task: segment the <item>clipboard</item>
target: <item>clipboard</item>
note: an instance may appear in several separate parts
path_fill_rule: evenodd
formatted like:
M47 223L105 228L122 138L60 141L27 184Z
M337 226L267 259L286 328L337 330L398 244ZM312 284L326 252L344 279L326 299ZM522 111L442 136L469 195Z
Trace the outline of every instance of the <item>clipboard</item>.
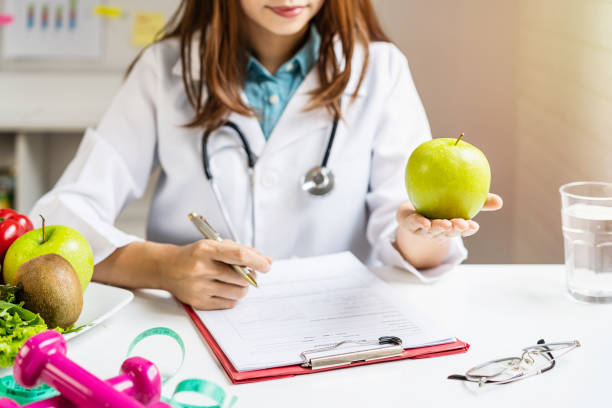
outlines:
M342 352L340 343L328 348L339 349L338 353L319 358L309 357L315 352L323 351L323 349L307 350L301 354L305 363L288 366L241 372L237 371L191 306L183 304L185 310L225 371L232 384L240 384L279 379L292 377L298 375L308 374L369 364L406 359L414 359L435 357L463 353L469 349L469 344L458 340L450 343L408 349L404 349L396 337L381 337L378 341L378 346L368 350L356 352Z

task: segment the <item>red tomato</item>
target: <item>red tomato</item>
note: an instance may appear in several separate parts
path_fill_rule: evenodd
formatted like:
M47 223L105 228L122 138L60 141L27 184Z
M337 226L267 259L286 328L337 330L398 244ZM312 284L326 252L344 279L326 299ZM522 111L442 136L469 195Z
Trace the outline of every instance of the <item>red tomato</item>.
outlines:
M22 235L34 228L30 220L24 215L20 214L13 210L5 208L6 209L0 209L0 262L3 262L6 253L11 244Z

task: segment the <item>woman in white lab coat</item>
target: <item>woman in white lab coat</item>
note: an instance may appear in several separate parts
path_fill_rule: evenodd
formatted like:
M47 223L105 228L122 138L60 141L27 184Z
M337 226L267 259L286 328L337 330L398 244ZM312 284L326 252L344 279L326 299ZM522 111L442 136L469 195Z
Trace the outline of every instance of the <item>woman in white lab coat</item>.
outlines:
M132 66L129 75L96 129L88 129L77 153L56 186L37 203L31 214L44 214L52 223L71 225L83 233L92 245L95 265L94 279L122 286L165 289L198 309L230 308L247 293L247 282L227 265L232 262L266 273L274 258L317 255L349 250L365 262L393 265L409 270L424 280L431 279L467 257L460 237L476 233L479 224L470 220L429 220L415 213L406 195L403 172L409 155L414 148L431 137L426 116L413 83L405 57L387 39L380 28L369 0L183 0L163 39L148 47ZM159 168L160 174L148 216L146 241L114 228L115 218L126 204L142 196L152 171ZM325 155L334 179L332 190L321 196L304 191L317 182L302 179L309 170L322 164ZM186 217L191 212L201 213L225 238L234 235L235 241L214 242L203 238ZM235 129L223 125L230 122L241 130L253 155L253 167L249 170L245 149ZM501 198L490 194L484 209L501 208ZM203 168L204 158L210 165L208 179ZM340 118L331 144L335 116ZM216 196L211 180L219 186Z

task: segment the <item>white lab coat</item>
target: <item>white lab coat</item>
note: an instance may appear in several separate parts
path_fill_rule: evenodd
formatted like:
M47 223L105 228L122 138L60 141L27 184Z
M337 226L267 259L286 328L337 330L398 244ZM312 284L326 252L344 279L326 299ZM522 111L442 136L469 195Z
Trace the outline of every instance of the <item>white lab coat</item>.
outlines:
M392 246L397 226L395 216L398 205L408 198L404 185L404 168L410 153L431 136L427 118L412 80L406 59L393 44L377 42L370 45L370 61L368 70L355 100L351 102L363 61L363 52L358 46L353 59L352 77L341 100L345 121L340 121L328 165L335 174L335 189L327 196L313 196L301 190L301 178L312 166L320 165L333 122L326 110L304 111L310 93L318 84L316 69L310 72L292 98L267 142L256 118L232 114L230 119L240 126L257 158L254 174L254 243L251 216L251 203L245 156L238 138L231 130L223 128L211 134L208 145L212 169L240 241L276 259L298 256L311 256L349 250L365 262L393 265L409 270L423 280L434 279L466 258L467 254L460 238L454 238L444 265L425 271L416 271ZM203 238L186 217L191 211L203 214L222 235L227 237L229 232L203 172L202 159L202 130L182 127L194 116L183 89L178 41L167 40L146 50L121 88L96 129L88 129L76 155L55 187L37 202L31 214L44 214L51 223L70 225L82 232L92 245L95 263L100 262L117 248L138 240L114 227L116 216L130 202L142 196L152 171L159 166L161 173L148 214L147 239L160 242L186 244ZM197 61L192 68L197 78Z

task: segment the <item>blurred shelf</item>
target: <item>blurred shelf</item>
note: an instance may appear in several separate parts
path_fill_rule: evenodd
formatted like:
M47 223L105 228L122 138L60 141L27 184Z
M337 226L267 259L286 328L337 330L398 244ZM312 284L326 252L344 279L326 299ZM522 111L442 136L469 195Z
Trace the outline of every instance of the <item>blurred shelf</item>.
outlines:
M114 95L120 86L123 78L120 72L23 72L5 71L0 73L0 87L2 94L0 101L0 132L13 132L17 133L28 132L81 132L88 127L96 125L109 105Z
M39 198L53 187L74 155L86 129L97 125L122 83L123 74L119 72L74 72L44 71L0 71L0 149L0 167L8 167L14 171L15 185L13 207L22 213L28 213ZM152 177L146 196L128 206L117 219L117 226L128 233L144 237L148 206L156 177Z

